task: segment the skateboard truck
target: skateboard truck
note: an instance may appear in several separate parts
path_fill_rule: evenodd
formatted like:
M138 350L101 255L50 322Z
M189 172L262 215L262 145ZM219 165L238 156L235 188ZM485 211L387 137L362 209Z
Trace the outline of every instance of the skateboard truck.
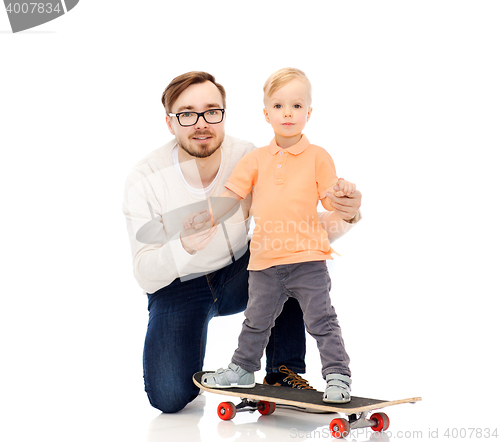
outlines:
M389 417L384 413L374 413L368 418L368 412L364 411L359 414L351 414L348 416L349 420L342 418L336 418L331 421L329 428L331 433L334 438L342 438L347 436L352 429L365 428L370 428L375 432L381 432L387 430L390 424Z
M276 409L276 404L272 402L262 401L255 401L243 398L239 404L235 405L231 402L223 402L219 404L217 411L219 417L223 420L230 420L234 418L237 412L252 412L259 411L263 415L269 415L273 413Z

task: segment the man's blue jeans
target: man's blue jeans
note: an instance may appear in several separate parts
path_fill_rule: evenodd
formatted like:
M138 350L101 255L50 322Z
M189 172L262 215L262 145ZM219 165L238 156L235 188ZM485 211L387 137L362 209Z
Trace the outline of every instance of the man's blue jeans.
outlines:
M166 413L178 412L197 396L199 391L192 381L192 374L202 370L206 347L207 331L209 322L213 317L230 315L244 311L248 300L248 273L247 269L249 254L249 249L241 258L226 267L209 274L187 281L177 279L167 286L148 296L149 320L145 342L143 359L145 388L152 406ZM277 372L280 365L284 364L290 369L298 373L305 373L305 330L302 313L298 302L291 297L286 303L281 314L276 321L266 351L267 364L265 369L269 372ZM219 367L209 367L214 370ZM239 329L233 333L239 333Z

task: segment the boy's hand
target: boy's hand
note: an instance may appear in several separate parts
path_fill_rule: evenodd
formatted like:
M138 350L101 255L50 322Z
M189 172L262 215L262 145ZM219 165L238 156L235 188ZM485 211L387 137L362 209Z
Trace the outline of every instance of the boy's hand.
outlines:
M338 182L337 183L333 188L333 194L338 197L349 196L353 194L356 190L356 186L355 184L345 180L343 178L339 178Z
M212 225L210 214L207 210L203 210L199 212L192 213L188 215L182 219L182 224L185 230L193 229L198 230L202 229L208 222L209 224L207 228L217 224L217 220L214 219L214 223Z

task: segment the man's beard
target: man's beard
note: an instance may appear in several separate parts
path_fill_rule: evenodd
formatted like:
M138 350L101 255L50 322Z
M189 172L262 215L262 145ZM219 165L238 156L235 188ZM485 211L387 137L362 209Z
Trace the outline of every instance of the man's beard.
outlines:
M206 158L210 156L220 148L222 142L215 146L209 148L209 147L204 148L200 147L197 149L191 148L190 146L182 144L178 139L178 144L180 148L181 148L190 155L197 158ZM205 135L209 135L213 138L216 138L212 134L202 133L196 133L191 138Z

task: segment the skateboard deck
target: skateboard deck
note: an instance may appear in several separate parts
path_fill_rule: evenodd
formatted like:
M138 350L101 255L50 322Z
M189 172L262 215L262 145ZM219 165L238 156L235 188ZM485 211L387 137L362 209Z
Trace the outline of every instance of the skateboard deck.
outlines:
M293 407L297 409L311 409L320 412L342 413L348 416L349 420L336 418L332 420L330 427L333 437L345 437L351 429L356 428L370 427L375 431L382 431L387 429L389 425L389 419L385 413L376 413L367 418L368 412L399 404L420 402L422 397L415 397L390 401L352 396L350 402L345 404L330 404L323 402L323 392L313 390L299 389L266 385L257 383L254 388L229 388L217 389L204 386L201 382L202 377L206 372L199 372L193 375L193 381L196 386L205 391L212 393L240 398L242 402L237 406L229 402L224 402L219 405L218 412L219 417L224 420L232 419L238 411L253 411L257 410L262 414L270 414L276 409L276 404Z

